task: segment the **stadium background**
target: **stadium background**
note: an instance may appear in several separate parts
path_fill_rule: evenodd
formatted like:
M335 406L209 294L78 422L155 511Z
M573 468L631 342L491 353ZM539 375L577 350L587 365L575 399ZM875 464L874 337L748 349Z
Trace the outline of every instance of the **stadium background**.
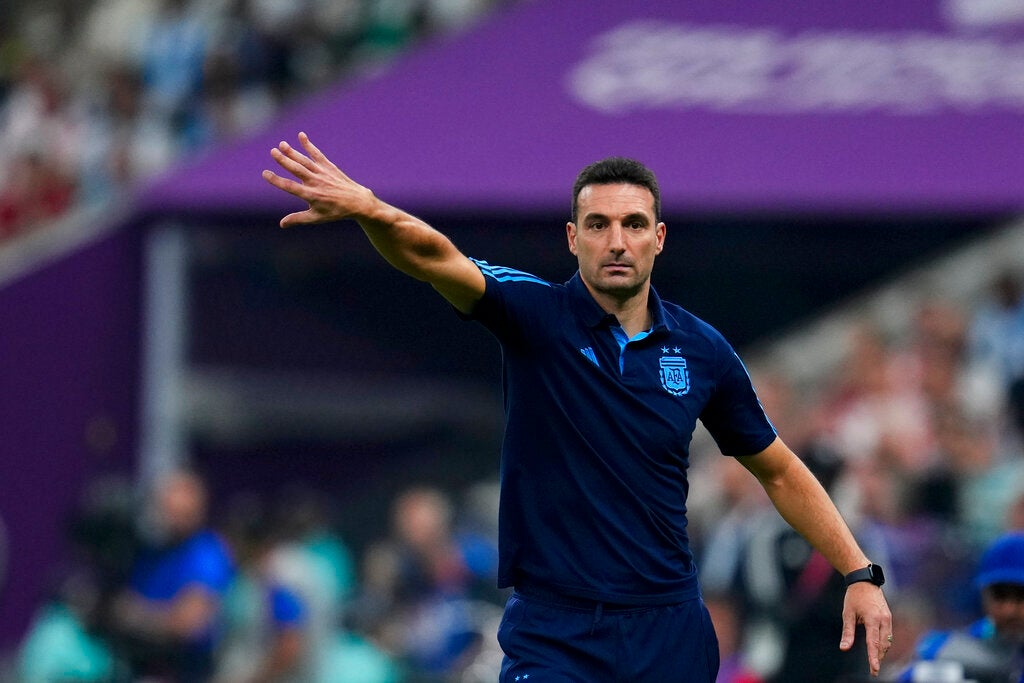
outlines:
M216 501L242 490L272 491L284 482L301 482L325 491L337 505L337 529L356 554L388 530L389 502L408 485L427 482L454 493L494 476L500 427L499 353L485 332L460 322L429 289L390 271L349 225L281 233L275 221L295 206L261 185L271 146L303 129L358 180L444 229L468 254L561 281L572 268L560 241L575 170L606 153L634 154L660 174L670 243L654 275L658 291L712 322L752 359L768 359L838 311L870 312L870 294L913 273L970 249L1021 231L1014 223L1024 204L1023 11L1012 1L924 0L902 3L794 3L782 11L773 3L594 3L539 1L504 3L340 3L363 18L330 26L358 25L335 53L265 78L277 88L262 119L198 136L175 129L173 152L162 166L92 188L91 169L79 163L76 198L52 216L10 227L0 245L0 606L0 651L14 650L69 550L65 524L92 482L120 474L142 485L180 460L193 460L209 473ZM4 25L3 149L9 154L0 181L14 187L27 146L11 111L30 81L19 68L31 54L75 74L67 54L95 54L89 36L104 3L12 3ZM1022 254L995 248L947 293L970 310L999 270L1022 270ZM833 355L800 358L801 381L819 382ZM180 3L186 13L206 18L236 3ZM209 89L178 96L208 103ZM286 36L296 41L307 27L296 21ZM266 8L265 21L295 18ZM933 294L910 287L907 302ZM814 348L843 346L836 337Z

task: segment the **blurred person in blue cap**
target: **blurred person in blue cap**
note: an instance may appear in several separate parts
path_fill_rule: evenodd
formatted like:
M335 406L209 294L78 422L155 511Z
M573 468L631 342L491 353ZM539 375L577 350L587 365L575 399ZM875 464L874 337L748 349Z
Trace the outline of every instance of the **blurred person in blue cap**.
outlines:
M932 631L923 636L917 647L917 660L902 673L898 680L902 683L936 683L940 681L974 681L978 683L1024 683L1024 532L1016 531L1002 535L983 551L974 583L980 594L983 617L963 629L950 631Z

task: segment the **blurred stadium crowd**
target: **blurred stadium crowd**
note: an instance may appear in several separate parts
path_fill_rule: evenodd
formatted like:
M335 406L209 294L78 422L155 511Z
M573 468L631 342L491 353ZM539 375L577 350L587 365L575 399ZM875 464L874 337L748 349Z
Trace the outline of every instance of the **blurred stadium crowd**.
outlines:
M423 36L459 29L504 0L84 0L80 2L25 2L14 0L4 3L4 18L0 25L0 240L42 225L78 205L110 198L165 169L180 156L245 133L267 121L285 103L349 76L376 69Z
M328 491L286 485L272 496L245 492L208 503L202 479L181 471L140 496L130 481L98 480L86 494L68 540L75 551L27 634L14 661L18 681L159 681L460 682L495 681L502 657L494 636L507 592L495 588L497 484L485 481L461 490L443 490L428 482L411 486L390 500L390 532L355 552L339 531L345 505ZM813 386L794 387L786 376L754 367L754 382L775 425L831 492L872 559L885 566L897 633L880 680L892 680L913 657L915 643L927 629L956 627L976 619L980 605L971 584L980 550L1005 530L1024 529L1024 290L1020 272L995 275L990 291L968 308L942 300L923 300L905 336L889 337L866 322L852 330L841 370ZM734 459L721 457L705 434L693 443L690 507L691 530L706 599L718 629L723 659L720 683L851 683L864 680L863 652L839 653L842 578L780 519L756 482ZM187 610L180 585L202 586L207 609Z
M891 679L914 656L914 645L926 628L956 628L979 615L978 596L972 585L980 552L1003 531L1024 529L1024 293L1020 271L991 273L990 286L969 304L956 303L923 292L905 332L891 337L865 315L834 343L847 349L839 368L807 386L794 387L789 378L767 369L753 374L764 407L780 433L825 484L870 557L887 569L886 593L894 612L895 642L886 659L882 680ZM840 633L838 618L845 589L839 576L779 518L755 482L733 459L714 457L713 444L707 442L691 487L690 516L706 595L728 597L743 617L740 624L747 638L738 656L773 681L849 681L862 663L835 656ZM706 487L695 482L718 482Z
M16 657L14 681L217 681L223 683L266 681L377 683L405 681L495 680L501 657L492 641L505 595L496 589L496 487L482 483L464 492L457 509L453 496L427 485L409 487L393 500L390 533L369 544L357 558L332 524L338 506L322 492L300 485L286 486L272 497L244 491L214 505L202 476L186 468L166 475L141 499L129 481L109 477L93 483L69 528L73 557L55 576L52 597L39 611Z

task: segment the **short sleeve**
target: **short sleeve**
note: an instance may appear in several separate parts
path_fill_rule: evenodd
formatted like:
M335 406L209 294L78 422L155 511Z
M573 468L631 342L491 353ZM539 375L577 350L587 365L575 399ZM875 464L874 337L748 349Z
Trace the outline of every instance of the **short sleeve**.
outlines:
M551 283L530 273L507 267L491 265L484 261L472 259L484 275L486 288L483 296L470 314L463 317L480 323L504 344L515 345L532 336L540 335L548 328L547 311L551 311L550 302L556 290Z
M746 456L761 452L773 442L778 434L767 417L757 397L746 369L739 357L723 340L725 347L721 349L720 374L701 417L702 422L714 439L723 454L733 456Z

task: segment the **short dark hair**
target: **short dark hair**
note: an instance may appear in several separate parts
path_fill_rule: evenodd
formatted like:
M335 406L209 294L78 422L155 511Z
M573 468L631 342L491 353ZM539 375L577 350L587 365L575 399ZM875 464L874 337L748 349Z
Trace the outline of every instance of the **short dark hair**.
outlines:
M629 184L646 188L652 193L654 200L655 219L660 221L661 209L660 190L654 173L643 164L635 160L617 156L603 159L590 164L580 171L574 183L571 214L573 223L577 222L578 196L583 188L592 185L619 184Z

